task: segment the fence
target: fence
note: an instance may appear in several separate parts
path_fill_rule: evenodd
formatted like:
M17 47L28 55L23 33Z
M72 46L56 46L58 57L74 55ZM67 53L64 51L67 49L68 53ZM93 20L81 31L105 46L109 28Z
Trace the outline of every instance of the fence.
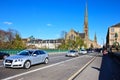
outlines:
M3 52L11 54L15 54L21 51L23 50L18 50L8 49L10 50L6 49L0 49L0 52ZM58 52L66 52L67 50L54 49L44 49L45 51L49 53Z

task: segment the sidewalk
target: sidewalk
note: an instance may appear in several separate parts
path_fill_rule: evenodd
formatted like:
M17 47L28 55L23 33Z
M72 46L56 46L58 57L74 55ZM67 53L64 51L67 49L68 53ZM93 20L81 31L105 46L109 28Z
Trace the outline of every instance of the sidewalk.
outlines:
M84 71L80 73L74 80L99 80L99 77L101 65L102 61L102 57L96 57L96 59L84 70L82 70Z
M117 61L116 63L116 57L110 57L112 56L105 54L107 55L103 55L103 57L98 57L84 70L82 70L84 71L80 73L74 80L120 80L120 65Z

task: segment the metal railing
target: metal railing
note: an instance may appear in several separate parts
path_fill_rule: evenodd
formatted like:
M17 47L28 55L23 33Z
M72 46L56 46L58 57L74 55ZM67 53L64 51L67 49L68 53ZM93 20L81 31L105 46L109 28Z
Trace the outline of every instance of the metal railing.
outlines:
M8 53L12 55L13 54L15 54L23 50L19 50L7 49L0 49L0 52ZM64 52L68 51L66 50L54 49L41 49L44 50L49 53Z

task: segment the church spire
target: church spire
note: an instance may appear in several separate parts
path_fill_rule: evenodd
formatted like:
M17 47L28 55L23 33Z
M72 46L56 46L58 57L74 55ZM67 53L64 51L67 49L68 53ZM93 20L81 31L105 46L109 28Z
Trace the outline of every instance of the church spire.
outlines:
M95 32L94 40L97 44L97 37Z
M89 37L88 36L88 12L87 1L86 3L85 11L84 20L84 30L85 36L88 40Z

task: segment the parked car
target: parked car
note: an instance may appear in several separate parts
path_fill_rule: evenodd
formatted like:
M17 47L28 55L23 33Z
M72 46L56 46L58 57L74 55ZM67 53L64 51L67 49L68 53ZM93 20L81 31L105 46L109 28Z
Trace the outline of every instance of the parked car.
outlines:
M81 49L79 53L82 54L86 54L87 52L87 50L83 49Z
M92 49L86 49L87 53L93 53L95 51Z
M11 55L9 53L1 52L0 53L0 59L4 59L9 56Z
M48 53L42 50L32 49L26 49L28 50L24 50L15 55L8 57L3 61L4 67L19 68L26 68L27 69L31 67L31 65L34 65L39 63L43 63L47 64L49 60L49 56Z
M66 56L71 56L76 57L74 56L79 56L79 55L78 51L74 50L69 50L66 54Z

